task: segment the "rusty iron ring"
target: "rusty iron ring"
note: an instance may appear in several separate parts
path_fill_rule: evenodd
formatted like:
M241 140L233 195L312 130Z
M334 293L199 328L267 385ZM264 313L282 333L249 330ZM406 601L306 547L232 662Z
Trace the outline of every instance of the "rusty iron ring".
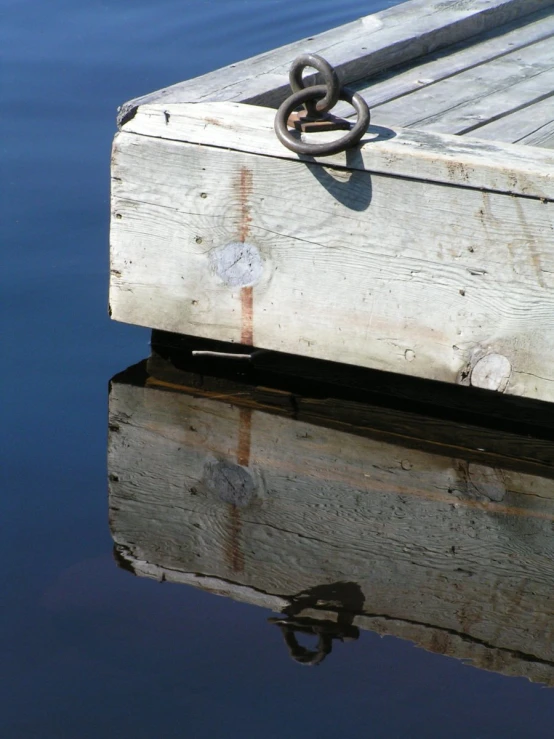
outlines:
M316 103L309 112L313 114L317 113L322 114L326 113L335 106L340 97L340 92L341 88L338 76L335 70L325 59L318 55L314 54L305 54L296 58L291 66L289 74L289 80L293 93L306 89L302 75L305 68L310 67L315 69L322 75L324 83L327 88L326 95ZM308 110L308 104L312 101L307 101L306 107Z
M287 125L289 117L296 108L310 100L324 99L328 91L327 85L314 85L295 92L282 103L277 112L274 125L276 134L281 143L295 153L313 156L327 156L338 153L346 149L357 145L367 130L370 122L370 112L366 102L360 95L346 88L340 90L339 99L351 104L358 114L358 118L352 129L345 135L333 141L319 144L306 143L292 136Z

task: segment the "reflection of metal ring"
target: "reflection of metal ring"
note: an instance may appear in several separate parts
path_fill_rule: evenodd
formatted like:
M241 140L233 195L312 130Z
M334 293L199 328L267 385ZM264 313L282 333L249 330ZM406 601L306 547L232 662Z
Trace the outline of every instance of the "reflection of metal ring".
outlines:
M324 59L318 55L314 54L304 54L295 59L291 67L289 74L290 85L293 92L298 92L306 88L302 76L303 70L307 67L315 68L323 77L324 83L327 89L325 96L316 103L315 109L319 114L327 113L330 109L334 107L340 98L340 84L337 73L331 65Z
M326 156L338 153L346 149L357 145L367 130L370 122L370 113L366 102L360 95L346 88L341 89L339 99L349 103L354 107L358 115L358 120L352 129L345 135L333 141L320 144L313 144L304 142L292 136L287 125L288 118L295 109L307 101L315 99L324 99L328 91L327 85L314 85L294 93L282 103L277 112L275 120L275 128L276 134L282 144L297 154L316 156Z

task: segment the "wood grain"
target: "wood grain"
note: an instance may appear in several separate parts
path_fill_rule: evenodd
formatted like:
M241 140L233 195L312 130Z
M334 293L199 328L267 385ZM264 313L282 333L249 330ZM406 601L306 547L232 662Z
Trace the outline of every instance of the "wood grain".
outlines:
M473 135L481 139L505 141L511 139L515 143L549 147L549 130L554 118L554 103L551 96L544 100L534 103L531 109L526 107L493 120L480 127Z
M551 293L554 258L551 235L554 228L553 206L550 201L391 175L272 157L125 133L116 140L112 206L114 214L111 237L112 269L110 303L114 319L225 341L240 342L243 329L243 307L240 289L227 285L212 270L209 254L236 239L245 211L236 174L248 169L253 180L249 201L249 239L261 256L264 271L252 289L252 329L256 346L454 383L470 376L474 363L489 353L505 356L513 369L504 392L551 401L554 395L554 344L548 337L554 303ZM537 179L530 170L520 178L522 189L537 193L554 185L548 152L512 146L518 152L539 152L543 168ZM407 146L406 161L412 161L412 149ZM492 186L498 184L492 173L488 179ZM446 156L436 167L447 167ZM502 164L500 176L509 176ZM179 177L187 171L186 185Z
M550 38L554 33L554 15L551 7L511 23L488 31L459 43L451 45L446 48L377 75L372 75L366 80L359 80L349 85L366 98L371 108L429 86L467 70L474 69L546 38ZM337 114L341 114L342 109L345 113L348 108L338 109Z
M490 120L530 104L552 94L554 69L553 42L551 37L543 40L455 74L403 96L372 108L372 116L374 124L386 126L411 127L445 133L460 134L468 133Z
M406 637L438 652L474 659L483 666L552 682L554 661L552 622L554 599L552 592L554 499L553 481L496 466L468 463L461 457L448 458L253 409L251 413L250 492L230 507L228 493L213 483L215 465L234 465L242 411L226 398L216 399L117 382L111 387L109 452L111 529L116 544L140 574L181 581L279 610L306 601L304 594L344 582L356 583L363 597L355 602L326 602L324 595L310 607L326 619L349 608L358 626ZM232 542L228 532L239 526Z
M355 81L498 27L552 6L552 0L473 0L460 3L445 2L441 0L412 0L316 36L293 43L191 80L174 85L125 103L119 112L119 121L124 122L133 116L138 106L148 103L194 102L212 100L232 100L276 107L289 93L288 70L292 61L300 54L309 51L323 55L337 70L343 83Z
M277 352L254 350L248 347L160 331L153 331L151 338L152 355L148 360L148 370L152 376L180 385L190 385L196 374L211 375L210 387L217 391L219 379L225 383L226 392L230 381L248 382L257 386L257 399L260 403L266 396L263 387L280 388L282 392L277 394L272 390L268 398L272 406L276 404L292 412L295 406L290 394L323 399L329 398L362 401L370 405L402 412L405 419L408 412L443 421L446 425L437 432L439 436L456 421L456 430L465 425L491 430L500 441L506 432L529 438L529 444L523 444L520 449L534 450L537 439L554 440L554 421L550 404L517 396L494 393L468 385L464 387L311 358ZM238 355L247 361L226 361L224 354ZM422 420L414 421L416 431L420 428ZM475 444L489 449L490 439L487 444ZM507 455L519 457L513 449ZM470 430L468 439L478 432Z
M553 181L554 156L550 151L498 142L485 142L471 138L410 129L370 127L359 148L348 152L319 159L322 165L384 174L473 188L554 200L554 186ZM296 155L279 143L274 132L274 110L231 103L203 103L167 106L147 105L141 107L134 118L124 126L123 132L172 141L196 144L252 153L262 156L313 162L318 160ZM142 139L127 139L120 133L113 142L115 158L123 146L136 149ZM318 133L318 141L336 139L337 133Z

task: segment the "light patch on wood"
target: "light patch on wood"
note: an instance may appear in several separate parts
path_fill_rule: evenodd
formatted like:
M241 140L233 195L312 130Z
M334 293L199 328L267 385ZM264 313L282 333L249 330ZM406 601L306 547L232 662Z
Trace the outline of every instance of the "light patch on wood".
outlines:
M494 353L487 355L478 361L471 373L470 384L474 387L502 392L506 389L510 378L512 369L509 361L506 357L499 354Z
M255 483L250 473L244 467L225 460L220 460L209 458L204 467L204 480L208 489L215 494L222 501L242 508L248 506L254 497Z
M210 266L214 273L229 287L242 287L253 286L261 279L263 272L263 261L257 247L252 244L240 242L232 242L214 249L209 254Z

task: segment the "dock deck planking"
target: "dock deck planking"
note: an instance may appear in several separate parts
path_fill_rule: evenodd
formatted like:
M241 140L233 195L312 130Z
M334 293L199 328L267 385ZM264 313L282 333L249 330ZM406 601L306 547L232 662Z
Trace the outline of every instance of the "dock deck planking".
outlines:
M502 140L512 138L514 143L550 148L554 147L554 99L550 97L533 104L531 116L528 108L523 108L486 123L478 129L479 139Z
M412 0L310 38L299 41L184 82L179 83L132 100L120 107L119 123L129 118L138 106L148 103L172 103L212 101L234 101L276 108L290 93L288 74L290 65L297 56L308 51L322 55L335 67L343 84L350 84L406 63L425 58L429 54L478 37L482 34L504 28L512 29L514 23L521 23L524 38L526 24L535 20L535 12L548 30L550 21L549 16L554 8L554 0L473 0L469 2L453 3L442 0ZM316 77L306 75L307 83Z
M534 120L534 106L549 98L551 114L554 108L554 37L549 37L522 48L460 71L401 96L372 106L372 121L375 125L409 127L459 135L469 133L478 139L481 126L525 108L529 122ZM518 141L518 129L511 131L508 120L503 128L497 130L502 137L497 139L508 143ZM371 105L372 87L363 91ZM419 75L420 69L416 68L412 72Z
M407 64L397 66L377 75L373 74L366 79L350 83L350 87L369 99L372 108L448 78L462 72L487 63L554 35L554 13L550 7L525 18L488 31L447 47L439 51L414 60Z
M524 48L464 71L389 102L372 107L372 122L378 125L408 127L445 133L460 134L472 132L472 136L478 137L478 127L505 114L527 106L529 118L533 117L532 104L554 94L554 39L548 38ZM514 141L509 129L506 133L508 143ZM554 97L551 102L554 110Z

